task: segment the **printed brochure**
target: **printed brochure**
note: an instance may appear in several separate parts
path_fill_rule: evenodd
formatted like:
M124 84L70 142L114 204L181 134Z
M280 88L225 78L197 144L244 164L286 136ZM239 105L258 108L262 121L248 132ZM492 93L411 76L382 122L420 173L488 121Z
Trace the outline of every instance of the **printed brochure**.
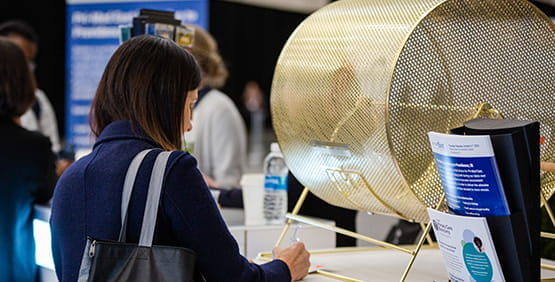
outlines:
M459 135L431 132L428 133L434 157L450 211L458 215L479 217L509 215L510 213L496 162L490 137L486 135Z

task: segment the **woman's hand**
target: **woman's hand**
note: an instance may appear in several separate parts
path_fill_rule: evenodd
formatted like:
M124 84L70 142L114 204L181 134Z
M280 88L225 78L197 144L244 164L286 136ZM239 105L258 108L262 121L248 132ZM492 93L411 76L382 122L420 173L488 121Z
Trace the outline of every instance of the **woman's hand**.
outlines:
M310 260L309 262L310 253L306 249L302 242L297 242L286 248L274 248L272 252L274 259L280 259L286 263L291 273L292 281L302 280L308 273L308 270L310 266Z

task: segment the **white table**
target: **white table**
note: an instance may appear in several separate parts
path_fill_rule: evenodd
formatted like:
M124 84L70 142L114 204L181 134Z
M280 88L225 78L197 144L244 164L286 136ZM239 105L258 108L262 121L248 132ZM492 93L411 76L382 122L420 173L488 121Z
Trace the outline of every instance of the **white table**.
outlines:
M410 258L410 255L399 251L376 247L374 248L345 248L335 249L335 251L341 250L346 252L322 253L312 253L311 258L312 266L322 265L322 270L364 281L377 281L381 282L394 281L399 281ZM439 249L431 248L423 248L419 253L405 281L424 282L440 281L444 282L448 281L447 275ZM314 282L339 281L319 274L309 274L303 281ZM542 279L551 278L555 278L555 271L551 271L542 269L541 274ZM555 262L542 260L542 263L555 264Z

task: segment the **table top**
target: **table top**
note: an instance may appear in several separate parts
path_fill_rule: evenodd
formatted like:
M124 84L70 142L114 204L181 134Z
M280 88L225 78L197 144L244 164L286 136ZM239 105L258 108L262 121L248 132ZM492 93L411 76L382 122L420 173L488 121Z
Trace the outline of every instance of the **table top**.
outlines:
M312 267L321 266L321 269L331 273L345 276L364 281L399 281L410 259L410 255L406 253L395 250L376 247L374 248L340 248L331 250L315 251L311 251L311 261ZM448 277L439 248L424 247L419 253L405 281L429 281L448 282ZM326 281L338 281L338 280L319 274L309 274L303 281L313 282ZM542 269L541 274L542 279L551 278L555 278L555 271ZM542 263L555 265L555 262L551 261L542 260Z

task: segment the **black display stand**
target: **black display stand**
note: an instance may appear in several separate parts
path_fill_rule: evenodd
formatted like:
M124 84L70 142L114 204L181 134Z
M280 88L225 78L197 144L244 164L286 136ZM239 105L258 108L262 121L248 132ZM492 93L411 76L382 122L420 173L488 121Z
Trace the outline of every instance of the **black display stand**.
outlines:
M149 23L160 23L173 25L178 27L182 22L179 20L175 19L175 12L161 11L157 10L145 9L140 9L140 13L139 16L133 18L132 36L136 36L140 35L145 34L145 25ZM171 38L172 40L175 38Z
M507 216L488 217L487 220L504 275L507 281L540 281L540 199L539 122L533 121L494 119L474 119L464 123L463 127L453 129L450 133L465 135L490 135L498 167L511 214Z

